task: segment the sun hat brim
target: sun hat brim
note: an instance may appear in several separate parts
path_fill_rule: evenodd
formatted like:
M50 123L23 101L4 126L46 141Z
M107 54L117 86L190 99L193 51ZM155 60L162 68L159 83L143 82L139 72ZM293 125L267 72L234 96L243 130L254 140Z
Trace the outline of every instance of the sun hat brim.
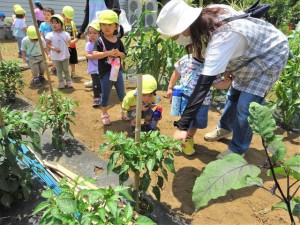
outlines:
M158 17L157 22L156 22L158 26L157 31L166 37L172 37L181 33L185 30L198 18L202 11L202 8L195 8L188 5L182 0L173 0L169 2L168 2L162 9Z

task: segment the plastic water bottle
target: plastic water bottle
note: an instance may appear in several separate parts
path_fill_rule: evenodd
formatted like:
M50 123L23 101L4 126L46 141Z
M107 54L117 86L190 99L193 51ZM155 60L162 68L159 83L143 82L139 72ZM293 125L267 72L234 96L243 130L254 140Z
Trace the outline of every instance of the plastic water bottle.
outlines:
M183 91L181 86L179 85L175 85L177 86L174 86L172 94L171 112L171 115L174 116L180 116L181 103L182 93Z
M152 120L150 124L149 125L149 129L151 130L155 130L157 126L158 121L162 118L162 108L161 106L157 106L155 111L153 113Z

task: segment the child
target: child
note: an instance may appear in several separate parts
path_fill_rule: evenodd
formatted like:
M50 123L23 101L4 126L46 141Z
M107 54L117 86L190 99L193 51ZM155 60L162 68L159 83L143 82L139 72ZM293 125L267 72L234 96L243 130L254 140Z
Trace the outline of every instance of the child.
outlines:
M7 25L11 25L10 26L13 24L13 20L12 17L6 17L5 13L0 12L0 20L3 21L3 25L4 31L7 31Z
M23 63L27 62L31 70L33 78L33 85L36 87L40 86L43 81L45 80L44 75L45 69L45 64L43 60L42 54L40 46L38 42L38 37L34 26L29 26L27 30L27 36L23 38L21 47L22 53ZM42 37L43 50L44 48L45 53L49 56L48 50L47 50L45 41ZM26 54L28 58L26 62Z
M48 33L52 31L51 25L50 23L50 19L55 13L53 9L48 7L44 7L46 8L43 8L43 11L45 22L42 22L39 28L40 33L44 39L47 34ZM51 74L56 75L56 68L54 63L52 62Z
M143 129L148 130L147 128L152 120L152 117L153 113L152 109L157 101L156 95L157 83L154 77L151 75L146 74L142 76L142 117L144 120L144 125ZM136 122L136 116L137 94L137 90L133 90L128 92L127 93L123 100L122 104L122 108L125 117L127 113L127 120L130 120L131 124L131 130L134 130Z
M64 19L64 30L70 35L71 39L72 40L76 39L77 28L76 27L75 23L73 22L74 16L74 9L70 6L65 6L62 11L62 15ZM78 64L78 60L76 46L75 44L71 44L68 48L70 55L69 61L71 68L71 77L73 78L77 78L77 76L75 72L75 64Z
M17 7L15 11L16 17L16 18L14 21L12 26L13 36L15 36L15 37L17 41L19 53L18 52L19 58L22 58L22 54L21 47L22 40L26 35L27 26L24 20L25 15L26 11L22 8L21 7Z
M199 77L202 71L204 63L203 60L199 60L191 55L184 55L175 65L175 70L171 76L168 88L167 94L168 98L171 98L173 89L177 81L179 80L181 86L185 87L183 93L183 102L186 104L196 85ZM197 112L196 119L192 121L188 130L188 136L185 145L183 149L183 153L187 155L191 155L195 153L194 146L194 140L193 138L198 128L199 129L203 129L207 127L207 120L209 107L211 99L211 95L209 91L202 105ZM231 80L226 78L223 82L219 74L213 84L213 87L219 89L224 89L228 88L231 84ZM182 109L186 107L186 105L182 105Z
M45 21L45 20L43 12L43 7L40 2L39 0L35 0L34 5L35 3L35 7L34 11L36 18L38 26L40 27L41 23Z
M47 46L51 51L50 52L51 58L54 63L56 67L59 84L58 89L64 89L66 85L69 88L73 88L69 71L69 59L70 55L68 49L68 44L72 44L77 42L77 39L71 41L70 35L67 32L63 31L64 20L63 19L60 15L56 14L50 18L50 20L51 26L53 31L48 33L46 36L46 40ZM64 72L66 82L65 84L63 76L62 72Z
M98 21L97 20L91 22L88 27L89 42L86 43L85 50L85 55L88 62L88 74L90 74L92 78L93 84L93 92L94 96L93 107L97 107L101 105L101 89L100 78L98 70L98 60L94 58L92 54L93 52L94 45L99 36L100 26Z
M121 40L114 35L114 33L118 28L118 15L114 11L110 10L104 10L99 17L100 26L102 34L98 39L94 47L93 56L98 59L98 69L100 77L101 86L102 94L101 104L102 108L102 121L103 125L110 125L111 123L109 118L108 109L108 102L112 86L115 86L118 96L120 102L122 102L125 95L125 88L124 84L122 68L118 69L120 71L112 70L112 72L116 72L111 74L117 76L116 82L111 80L110 79L111 68L116 69L116 67L112 67L111 64L120 64L121 59L125 58L125 51L124 46ZM123 118L122 113L121 117Z

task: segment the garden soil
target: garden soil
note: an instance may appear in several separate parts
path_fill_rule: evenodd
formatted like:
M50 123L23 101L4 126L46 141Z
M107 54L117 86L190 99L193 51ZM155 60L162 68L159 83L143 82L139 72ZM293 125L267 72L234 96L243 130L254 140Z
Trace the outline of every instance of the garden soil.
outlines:
M211 201L207 206L196 212L192 199L192 190L196 179L208 163L212 162L219 153L226 150L228 142L226 139L218 142L206 142L203 138L205 133L215 128L219 119L221 114L219 110L214 107L209 111L208 128L198 131L195 137L195 145L196 153L192 156L185 156L176 152L175 161L175 168L177 172L175 175L169 173L169 180L165 184L162 191L161 203L188 221L192 225L234 224L266 224L275 225L290 224L289 217L286 211L282 210L277 210L271 211L271 207L274 203L279 202L279 199L260 187L250 187L238 190L228 192L226 196ZM102 137L107 130L127 133L130 131L128 122L121 120L120 105L114 88L110 98L110 105L109 112L112 123L110 126L103 126L101 120L101 110L92 107L93 95L92 89L84 87L84 82L89 81L90 77L87 73L87 65L84 60L76 66L76 73L80 76L73 80L74 90L68 89L62 90L68 97L78 102L79 106L75 108L76 114L75 123L72 128L75 138L79 140L90 149L96 157L107 160L109 156L108 152L101 156L97 153L100 145L106 141ZM157 93L161 98L161 104L163 108L163 117L158 126L161 133L171 137L174 132L173 122L179 118L170 116L170 102L166 97L166 92L158 91ZM250 148L246 153L245 160L252 164L258 165L262 165L266 157L262 147L260 137L254 136ZM49 85L47 84L38 88L29 86L32 79L30 71L26 69L23 73L26 83L22 96L36 104L39 97L44 91L49 92ZM283 136L283 140L286 145L288 157L300 151L300 141L299 134L287 132L279 128L276 132ZM17 57L16 43L1 43L2 55L5 60ZM262 171L262 176L265 188L269 189L274 185L271 177L266 176L266 171ZM57 77L51 74L51 82L55 89L58 86ZM84 42L80 41L78 45L79 51L79 55L83 55L83 48ZM135 88L135 84L126 82L127 91ZM279 176L279 183L285 185L285 179Z

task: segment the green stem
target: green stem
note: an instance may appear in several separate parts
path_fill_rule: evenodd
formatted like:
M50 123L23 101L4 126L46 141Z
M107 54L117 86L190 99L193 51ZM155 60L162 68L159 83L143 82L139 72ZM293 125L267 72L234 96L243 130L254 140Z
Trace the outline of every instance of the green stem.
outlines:
M267 146L266 146L264 138L262 136L262 142L267 158L270 165L270 169L272 174L272 176L277 187L287 207L288 212L290 217L291 223L291 224L295 224L295 222L292 213L290 204L290 200L286 198L279 184L274 171L274 167L268 154L267 150Z

